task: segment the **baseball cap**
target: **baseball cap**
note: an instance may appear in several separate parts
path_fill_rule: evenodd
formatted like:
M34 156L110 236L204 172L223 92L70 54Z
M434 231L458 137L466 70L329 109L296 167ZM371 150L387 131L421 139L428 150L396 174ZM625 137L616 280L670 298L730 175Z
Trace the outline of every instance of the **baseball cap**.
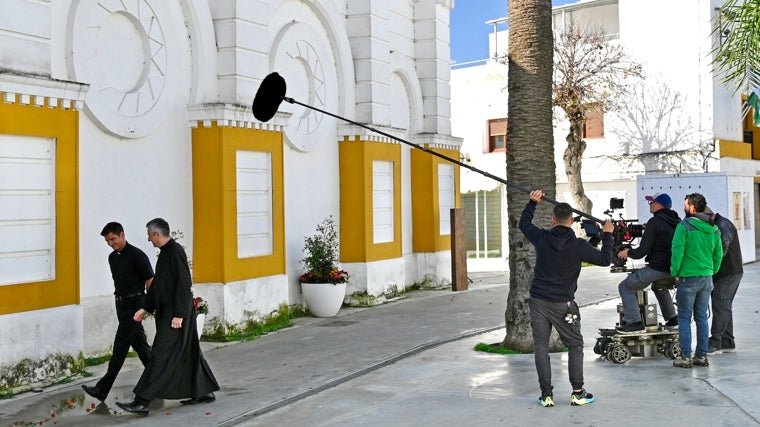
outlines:
M665 193L657 193L652 196L646 196L645 199L650 202L655 202L659 204L668 209L672 208L672 201L669 195Z

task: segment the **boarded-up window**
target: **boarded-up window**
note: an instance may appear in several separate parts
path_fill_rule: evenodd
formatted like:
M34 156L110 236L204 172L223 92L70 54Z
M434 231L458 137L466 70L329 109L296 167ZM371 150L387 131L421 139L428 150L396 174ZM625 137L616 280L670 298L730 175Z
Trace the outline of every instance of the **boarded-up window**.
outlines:
M385 243L394 241L394 163L390 161L373 161L373 243Z
M245 151L236 151L237 198L237 226L238 258L244 258L273 255L273 237L272 170L271 153L267 152Z
M451 229L450 212L455 206L455 177L453 164L438 164L438 181L439 203L439 209L440 215L439 222L439 235L451 235Z
M55 140L50 138L23 137L6 135L0 135L0 215L0 285L53 280L55 275Z
M583 138L586 139L604 138L604 116L603 112L598 112L588 112L586 115L586 119L583 125Z
M507 130L508 118L502 118L500 119L496 119L488 120L489 152L500 151L506 151L507 137Z

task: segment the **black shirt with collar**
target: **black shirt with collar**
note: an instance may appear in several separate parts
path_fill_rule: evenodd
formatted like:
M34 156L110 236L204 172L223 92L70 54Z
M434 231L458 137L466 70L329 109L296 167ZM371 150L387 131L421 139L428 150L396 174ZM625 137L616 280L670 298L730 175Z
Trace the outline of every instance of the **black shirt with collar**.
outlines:
M141 250L127 242L121 252L113 251L108 258L115 289L114 295L124 297L145 291L145 282L153 276L153 269L147 255Z

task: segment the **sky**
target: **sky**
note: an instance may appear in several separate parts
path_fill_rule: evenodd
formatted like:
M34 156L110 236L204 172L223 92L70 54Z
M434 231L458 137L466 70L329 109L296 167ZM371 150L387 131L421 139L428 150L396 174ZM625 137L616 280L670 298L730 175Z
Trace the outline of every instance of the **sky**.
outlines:
M450 18L451 54L452 62L459 64L488 58L488 34L493 31L493 25L485 25L485 21L507 17L507 0L459 0L454 2L454 7L451 11ZM552 0L553 7L570 3L576 3L580 0Z

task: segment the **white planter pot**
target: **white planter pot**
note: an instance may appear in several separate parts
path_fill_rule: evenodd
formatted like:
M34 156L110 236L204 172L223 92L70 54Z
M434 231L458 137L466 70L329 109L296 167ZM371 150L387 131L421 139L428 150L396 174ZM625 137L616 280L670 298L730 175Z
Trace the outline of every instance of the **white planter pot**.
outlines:
M346 288L346 283L335 284L327 283L301 283L301 288L306 305L315 317L331 317L337 314L341 307L345 296Z
M201 313L196 316L196 321L198 337L200 339L202 335L205 322L206 314Z

